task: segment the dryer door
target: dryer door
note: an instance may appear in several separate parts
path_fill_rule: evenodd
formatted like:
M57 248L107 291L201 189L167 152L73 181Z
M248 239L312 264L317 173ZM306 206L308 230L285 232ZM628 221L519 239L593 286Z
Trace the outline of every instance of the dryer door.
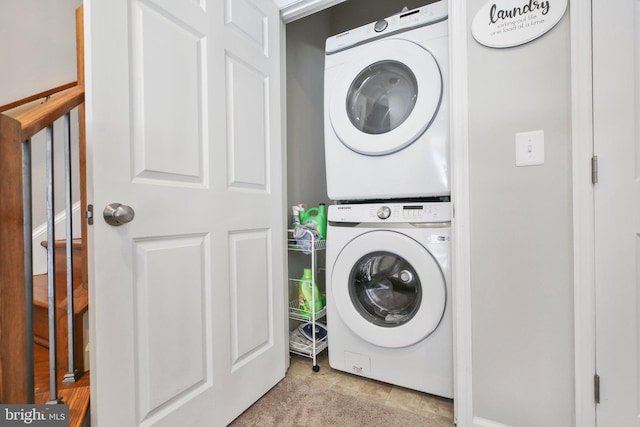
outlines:
M412 238L398 232L384 230L368 232L357 237L346 245L337 257L332 270L331 290L336 308L343 321L354 333L371 343L382 347L395 348L410 346L424 339L437 328L444 314L447 296L444 276L437 262L427 249Z
M331 124L340 141L353 151L367 155L386 155L400 150L414 141L431 125L438 111L441 102L443 90L442 76L437 61L430 52L417 44L403 39L385 39L360 47L353 48L350 54L354 57L339 72L340 77L335 88L331 88L331 95L329 110Z

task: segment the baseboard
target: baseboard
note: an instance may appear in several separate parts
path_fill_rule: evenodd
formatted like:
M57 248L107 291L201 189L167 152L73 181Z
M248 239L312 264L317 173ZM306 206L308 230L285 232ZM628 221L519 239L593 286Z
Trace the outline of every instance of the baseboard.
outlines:
M474 417L473 420L473 427L511 427L511 426L497 422L478 417Z
M33 275L47 274L47 252L40 246L41 242L47 240L47 224L45 223L34 228L32 233L33 255ZM65 239L66 235L66 210L55 216L54 220L55 228L55 240ZM79 201L72 205L73 238L80 238L81 234L80 219L81 221L80 208L80 203Z

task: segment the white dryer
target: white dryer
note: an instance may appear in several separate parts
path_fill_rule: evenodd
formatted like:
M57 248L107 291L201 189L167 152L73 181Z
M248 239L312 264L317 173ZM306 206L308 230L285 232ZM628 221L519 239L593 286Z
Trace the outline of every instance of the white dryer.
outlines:
M327 324L329 332L329 363L332 368L397 385L449 398L453 398L453 351L450 262L450 202L435 203L406 203L333 205L329 207L326 254L327 282Z
M332 37L326 40L325 59L324 109L325 149L328 197L340 201L433 197L450 195L449 163L448 28L448 5L446 0L442 0L424 7L401 13Z

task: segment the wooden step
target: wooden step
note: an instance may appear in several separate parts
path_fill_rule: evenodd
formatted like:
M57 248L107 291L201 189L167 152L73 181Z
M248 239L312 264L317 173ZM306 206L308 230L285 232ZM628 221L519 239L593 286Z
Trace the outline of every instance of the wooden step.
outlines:
M57 340L56 357L59 370L66 372L68 365L68 335L67 302L66 241L55 241L55 248L56 310ZM86 284L82 282L82 244L80 239L74 239L72 246L74 290L74 368L82 372L84 368L84 360L83 315L88 309L88 293ZM48 305L48 274L34 276L34 338L36 343L48 348L49 344ZM47 247L47 243L43 241L42 246Z
M73 273L74 285L80 283L87 289L87 284L83 282L82 265L83 267L82 240L80 239L72 239L72 251ZM66 281L67 268L66 255L66 240L57 240L54 242L55 258L55 263L54 267L56 272L56 281L59 277L63 277ZM44 241L40 245L46 250L48 247L48 241Z
M49 325L47 275L34 276L34 339L36 343L48 348L49 344ZM77 287L74 292L74 368L82 372L84 368L84 327L83 316L88 308L88 295L85 289L81 287ZM56 357L59 370L66 372L68 368L68 334L67 301L66 292L61 295L56 295L56 336Z
M33 277L34 287L34 305L37 307L48 308L48 277L47 273L42 275L37 275ZM74 314L84 314L88 309L88 292L83 286L74 284ZM61 281L56 280L56 306L60 309L66 310L67 306L66 284L66 280L62 281L63 287L59 289Z
M58 397L62 399L62 403L69 405L70 427L79 427L83 425L88 412L90 401L90 376L89 372L85 372L81 378L74 384L61 384L64 373L58 375L58 384L60 384L58 391ZM42 404L47 402L50 398L49 389L48 366L48 357L47 350L41 346L35 345L35 365L36 369L35 374L36 379L35 384L36 388L35 399L35 403Z
M59 390L59 396L61 399L63 404L69 405L69 427L79 427L83 426L85 419L88 415L88 411L90 402L90 387L88 386ZM36 397L36 404L43 404L47 402L50 396L48 392L39 392Z

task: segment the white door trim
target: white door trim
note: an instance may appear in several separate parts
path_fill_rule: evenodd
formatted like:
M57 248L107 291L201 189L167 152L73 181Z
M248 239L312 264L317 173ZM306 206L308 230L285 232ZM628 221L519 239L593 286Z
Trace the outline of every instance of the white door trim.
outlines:
M452 185L452 200L454 209L452 249L453 299L454 353L454 407L456 423L459 427L473 426L472 349L470 248L470 217L468 119L469 106L468 99L468 49L469 31L467 23L467 2L449 1L450 102Z
M471 289L470 270L470 247L469 170L468 129L468 46L467 6L465 2L449 1L450 85L452 164L452 200L455 211L453 222L454 234L452 240L453 250L452 257L454 289L453 301L454 343L454 406L457 425L461 427L473 426L472 367ZM281 9L281 21L286 24L340 3L345 0L301 0Z
M594 398L595 350L595 247L594 188L591 182L591 161L593 154L593 97L592 86L591 3L580 0L570 0L572 108L572 127L573 211L574 293L575 407L575 426L596 427L596 410Z
M293 1L289 4L282 6L280 12L281 20L286 24L320 11L345 1L347 0L301 0L297 1Z

